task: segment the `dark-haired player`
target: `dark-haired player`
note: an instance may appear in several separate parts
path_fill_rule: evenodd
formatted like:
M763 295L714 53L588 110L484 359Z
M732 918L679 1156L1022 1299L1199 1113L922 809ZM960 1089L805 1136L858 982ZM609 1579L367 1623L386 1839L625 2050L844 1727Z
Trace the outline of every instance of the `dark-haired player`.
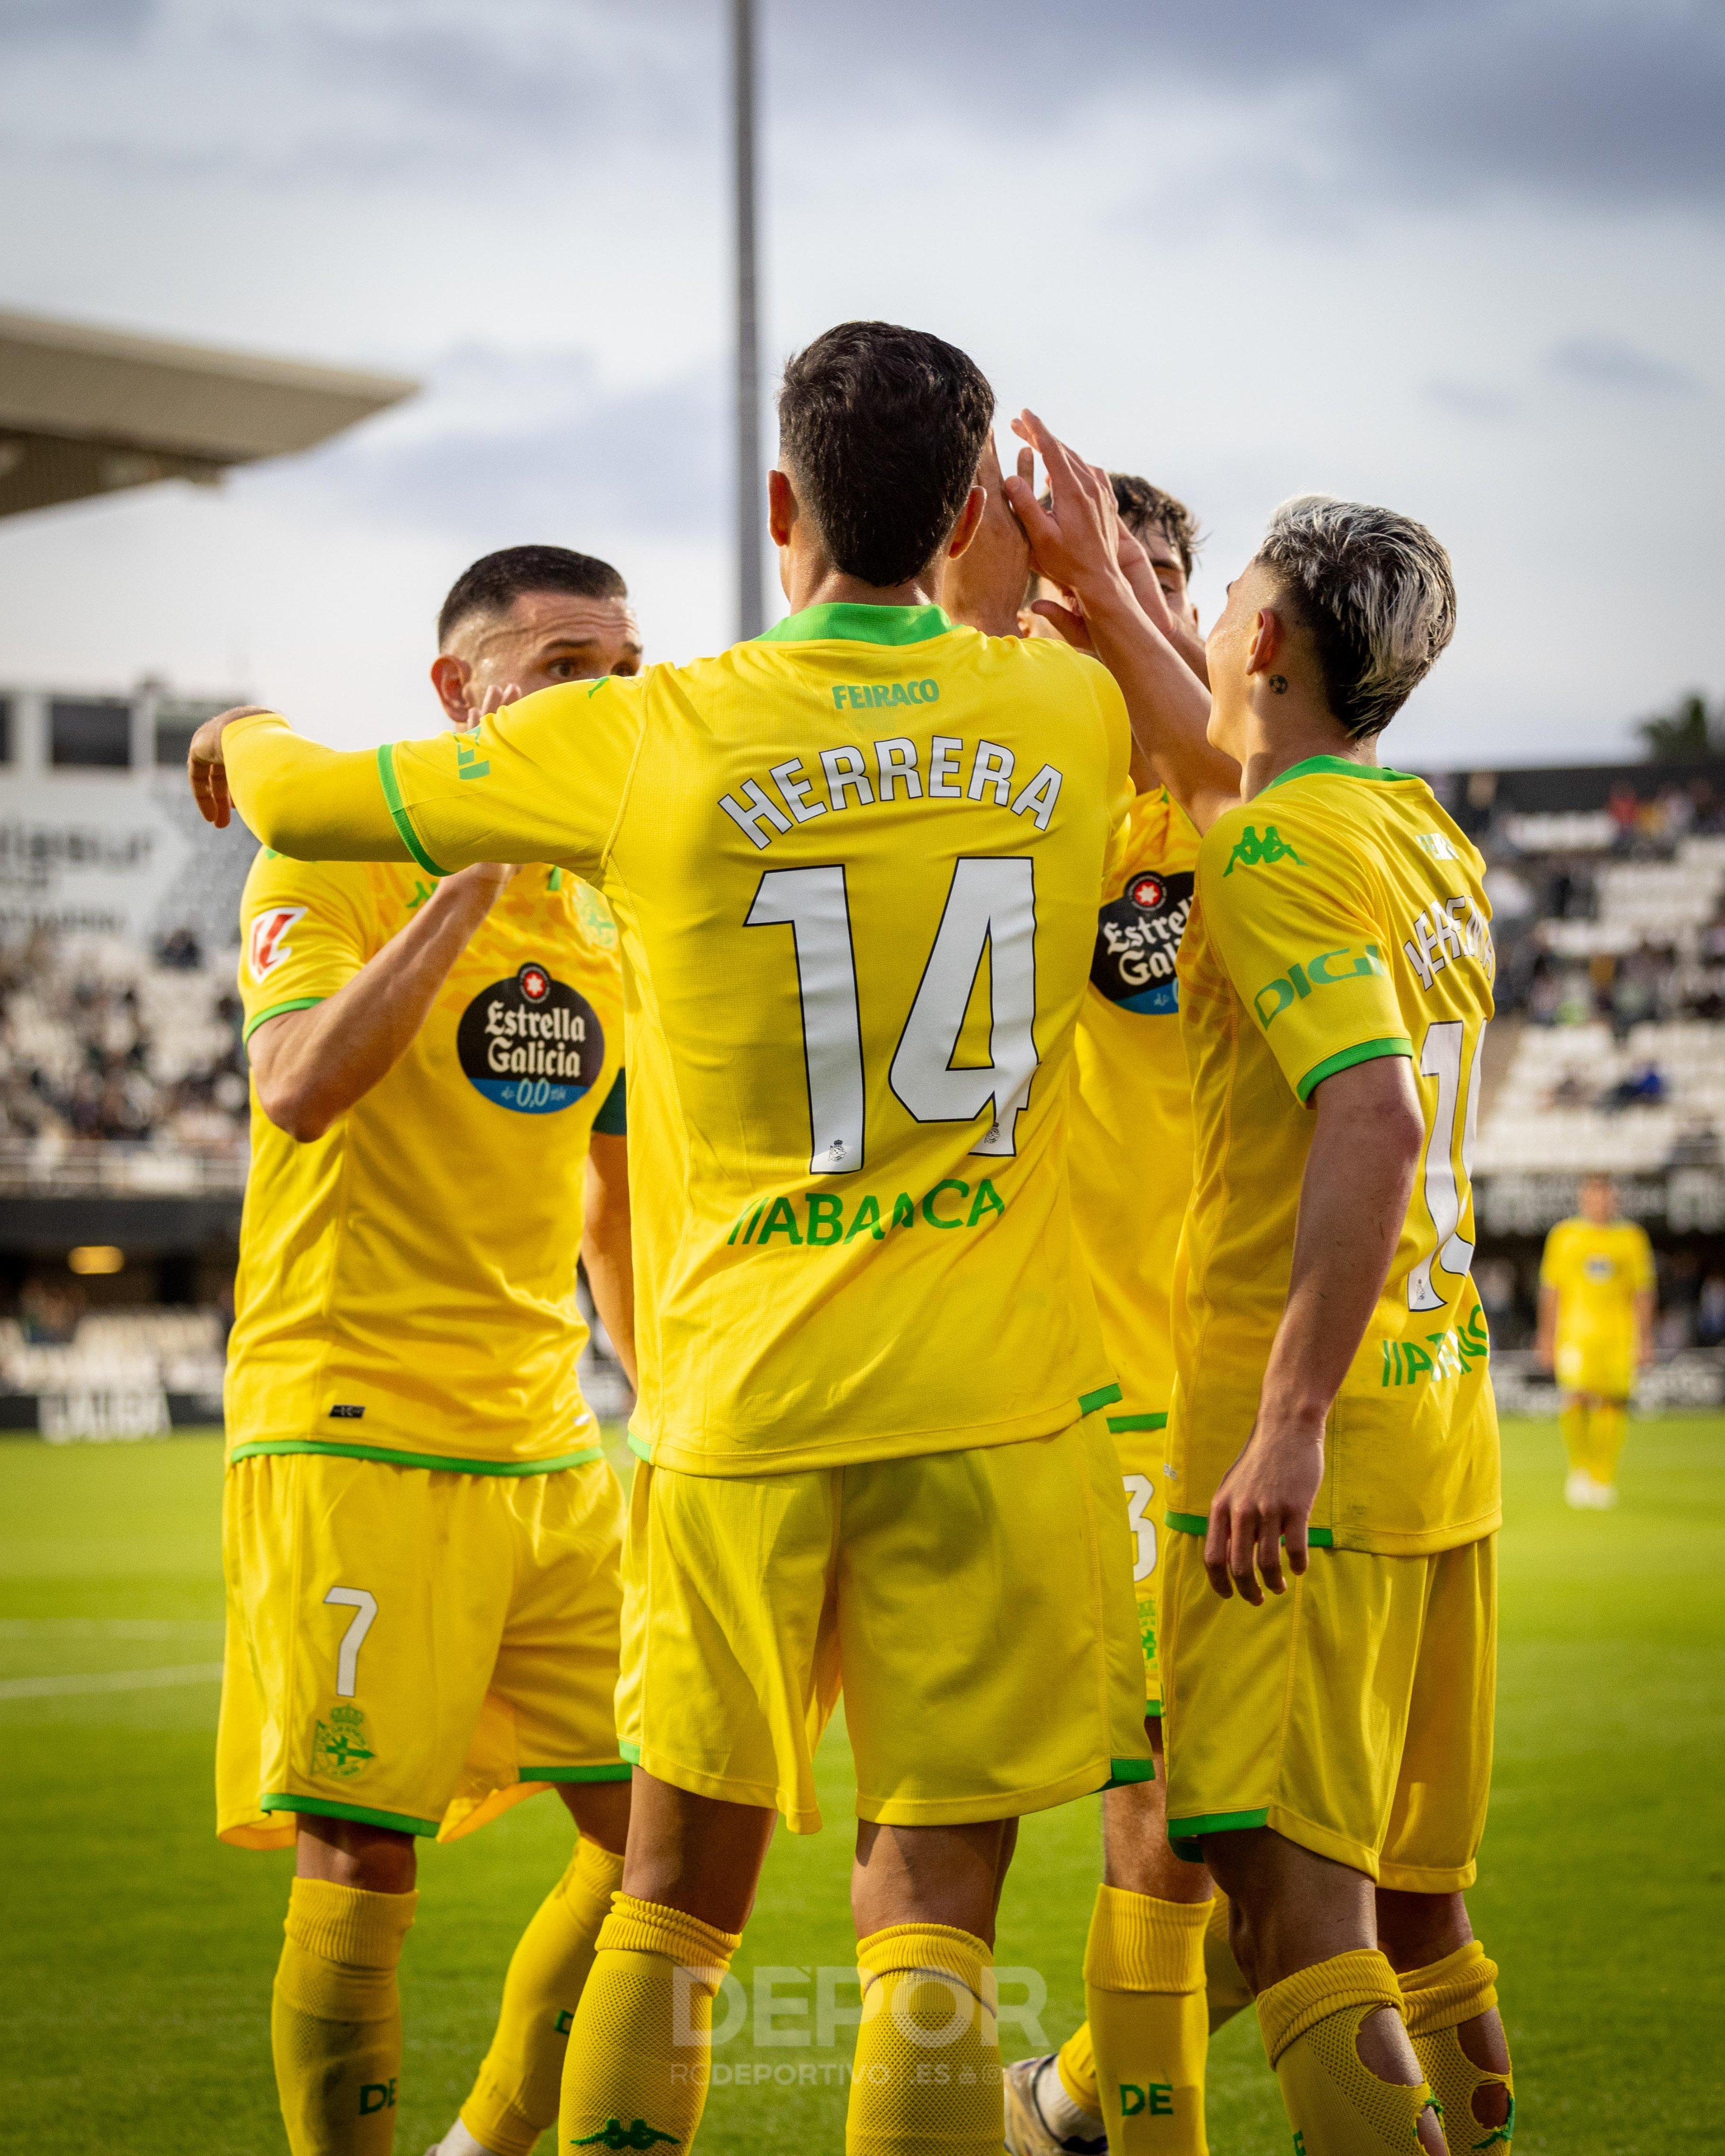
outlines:
M474 866L444 879L424 863L305 862L260 852L242 900L242 988L254 1081L253 1142L228 1379L224 1536L229 1628L218 1753L218 1832L240 1846L295 1848L297 1862L271 2016L278 2086L294 2156L379 2156L391 2146L402 2046L395 1968L414 1907L415 1836L465 1835L519 1798L554 1785L581 1830L573 1861L516 1947L495 2041L444 2156L524 2156L555 2114L567 2030L621 1866L629 1797L613 1719L620 1614L621 1496L574 1375L587 1332L576 1302L576 1255L583 1250L596 1303L626 1365L633 1356L629 1197L622 1106L622 992L615 929L598 896L559 869ZM531 546L485 557L460 578L443 608L433 681L458 728L528 690L637 666L639 644L622 580L608 565L560 548Z
M191 761L207 814L226 815L227 787L265 841L297 854L558 860L599 881L617 911L633 987L632 1142L655 1169L634 1214L644 1311L619 1727L637 1773L625 1876L575 2021L565 2074L560 2147L686 2150L705 2104L711 2003L739 1941L777 1811L800 1832L817 1826L812 1748L842 1687L861 1815L852 1894L864 1990L848 2131L858 2156L998 2156L1003 2123L991 1952L997 1902L1018 1816L1151 1770L1117 1464L1099 1411L1117 1399L1071 1222L1065 1145L1072 1035L1095 942L1096 897L1126 801L1129 737L1119 693L1100 665L1060 644L957 629L932 599L940 562L968 544L985 499L975 480L993 398L973 363L937 337L880 323L847 323L820 337L788 366L768 503L790 618L716 659L547 693L486 721L470 741L401 744L377 760L320 751L271 714L233 715L202 730Z
M1106 1412L1123 1473L1144 1655L1148 1732L1159 1753L1162 1689L1157 1640L1157 1593L1165 1530L1164 1435L1174 1378L1171 1281L1193 1171L1191 1087L1180 1031L1178 958L1192 906L1199 834L1135 743L1128 840L1103 886L1090 982L1078 1022L1070 1158L1075 1217L1122 1399ZM1229 1953L1206 1870L1174 1857L1166 1841L1165 1780L1159 1779L1111 1790L1104 1800L1105 1878L1097 1892L1085 1962L1087 2021L1056 2054L1020 2061L1007 2070L1007 2143L1016 2156L1100 2150L1200 2156L1205 2146L1204 2077L1209 2030L1250 2001ZM1189 588L1198 535L1195 518L1179 499L1138 476L1109 475L1138 591L1199 678L1204 661Z

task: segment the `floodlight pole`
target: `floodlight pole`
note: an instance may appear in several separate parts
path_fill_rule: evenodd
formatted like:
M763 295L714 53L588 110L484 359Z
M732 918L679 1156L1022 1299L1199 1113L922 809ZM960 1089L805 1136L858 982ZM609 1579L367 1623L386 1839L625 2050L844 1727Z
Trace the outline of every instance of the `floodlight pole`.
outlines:
M754 0L732 0L736 266L736 531L737 564L737 625L739 639L758 636L764 627L761 495L762 466L757 272L756 49Z

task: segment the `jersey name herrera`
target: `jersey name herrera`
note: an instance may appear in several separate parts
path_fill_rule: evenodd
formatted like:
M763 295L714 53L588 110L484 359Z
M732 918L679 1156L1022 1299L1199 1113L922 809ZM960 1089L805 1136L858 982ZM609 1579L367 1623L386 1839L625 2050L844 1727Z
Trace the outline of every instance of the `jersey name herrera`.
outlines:
M1165 874L1146 870L1132 875L1121 896L1101 910L1091 972L1091 983L1109 1002L1140 1014L1174 1014L1179 1009L1176 967L1181 942L1192 909L1194 880L1192 872Z

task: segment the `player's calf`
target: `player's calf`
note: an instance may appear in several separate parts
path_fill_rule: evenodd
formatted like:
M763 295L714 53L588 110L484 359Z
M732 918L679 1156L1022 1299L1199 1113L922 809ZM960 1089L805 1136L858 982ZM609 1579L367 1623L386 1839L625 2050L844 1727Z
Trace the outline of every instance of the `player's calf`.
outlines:
M1409 2035L1443 2113L1450 2156L1475 2156L1475 2151L1511 2148L1515 2118L1512 2069L1497 2002L1497 1967L1471 1934L1462 1895L1423 1895L1380 1891L1378 1899L1380 1939L1399 1977Z

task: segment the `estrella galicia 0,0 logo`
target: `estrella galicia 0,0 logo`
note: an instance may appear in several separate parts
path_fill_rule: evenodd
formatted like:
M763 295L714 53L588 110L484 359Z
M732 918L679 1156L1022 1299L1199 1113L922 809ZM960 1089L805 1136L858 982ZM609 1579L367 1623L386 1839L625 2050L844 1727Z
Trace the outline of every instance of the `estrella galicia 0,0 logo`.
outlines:
M495 983L477 994L463 1014L457 1032L457 1055L466 1078L489 1100L517 1113L552 1113L574 1105L593 1087L603 1061L605 1045L601 1020L588 1000L537 962L527 962L511 979Z
M1140 871L1129 877L1121 896L1101 910L1091 972L1091 983L1109 1001L1132 1011L1147 1014L1173 1014L1178 1008L1176 963L1193 903L1194 880L1193 874Z

